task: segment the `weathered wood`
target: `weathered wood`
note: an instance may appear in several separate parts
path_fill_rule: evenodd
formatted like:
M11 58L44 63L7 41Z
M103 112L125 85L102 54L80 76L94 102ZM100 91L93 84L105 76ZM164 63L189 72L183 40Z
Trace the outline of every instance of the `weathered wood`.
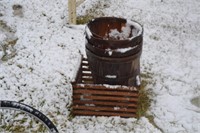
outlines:
M113 102L105 101L107 102L103 101L101 101L89 100L91 101L85 100L86 101L82 100L73 100L73 104L76 105L80 105L93 104L97 106L106 106L117 107L115 106L124 107L129 107L136 108L137 107L137 103L135 102L117 102L111 101Z
M76 83L72 84L73 90L73 107L72 105L74 115L97 116L111 116L130 117L136 117L137 107L137 103L139 95L138 88L132 86L108 85L97 85L93 84L93 79L89 66L87 59L83 58L82 59L81 66L77 75L77 79L78 81Z
M87 58L83 58L82 62L83 61L84 63L84 61L88 62Z
M82 62L82 65L85 66L89 66L88 62Z
M93 79L91 78L82 78L83 81L93 81Z
M81 68L83 72L84 71L90 71L89 68Z
M76 0L68 0L68 23L71 24L76 24Z
M129 117L136 117L136 114L134 113L123 113L109 112L103 112L89 111L78 110L74 110L73 113L74 115L78 115L93 116L114 116Z
M94 111L103 111L118 112L124 112L124 111L133 113L136 112L136 109L128 108L124 108L120 107L122 108L118 107L107 107L93 106L86 106L80 105L77 105L73 106L73 109L78 110L87 110L91 111L89 110Z
M118 97L110 96L102 96L94 95L96 96L90 95L81 95L77 94L72 97L75 99L90 100L95 100L110 101L122 101L133 102L137 102L138 100L138 98L123 97L119 97L118 95Z
M113 91L105 91L97 90L89 89L91 90L85 89L76 89L72 92L75 94L93 94L108 95L119 96L130 97L130 96L134 97L138 96L138 94L129 92L125 92Z
M82 73L82 76L91 76L92 78L92 74L90 73Z
M124 91L125 92L126 91L131 92L135 92L136 95L138 95L138 92L136 88L134 87L116 86L117 87L112 86L108 85L110 86L103 85L105 86L101 85L94 85L84 84L86 85L82 84L77 84L72 86L76 89L77 88L81 88L96 89L104 90L115 91Z

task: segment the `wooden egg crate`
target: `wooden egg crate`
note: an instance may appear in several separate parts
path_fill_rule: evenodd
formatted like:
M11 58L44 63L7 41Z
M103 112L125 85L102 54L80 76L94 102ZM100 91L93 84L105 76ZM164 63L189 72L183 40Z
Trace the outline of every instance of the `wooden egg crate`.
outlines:
M136 117L137 105L137 103L139 95L138 88L131 86L109 85L107 85L93 84L93 80L92 76L87 59L83 57L81 64L81 65L77 74L75 82L72 83L73 91L73 97L72 114L75 116L110 116L131 117Z

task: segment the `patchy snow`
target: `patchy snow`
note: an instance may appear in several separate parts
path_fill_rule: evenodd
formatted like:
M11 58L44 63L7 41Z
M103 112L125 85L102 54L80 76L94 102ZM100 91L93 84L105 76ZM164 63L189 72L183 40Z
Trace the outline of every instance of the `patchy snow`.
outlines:
M88 27L87 25L85 29L86 34L88 37L88 39L91 39L92 35L92 34L89 28Z
M3 47L3 46L5 42L4 41L6 40L6 36L5 33L4 33L0 31L0 60L2 58L4 54Z
M89 106L94 107L96 105L94 104L85 104L85 106Z
M117 78L117 75L105 75L106 78L113 78L111 79Z
M124 48L119 48L114 50L115 52L124 53L129 51L139 46L137 45L138 46Z
M110 57L111 55L112 57L113 51L113 50L109 48L107 48L106 50L105 48L105 53L108 53Z
M120 107L114 107L114 110L120 110Z
M113 52L124 53L134 49L138 47L138 45L137 45L133 47L122 48L112 49L109 48L105 49L105 53L108 53L110 57L111 55L112 57Z
M131 30L131 29L126 27L122 27L122 32L120 32L116 29L110 29L110 32L108 33L109 39L116 40L124 40L128 38L130 34Z
M4 43L2 42L5 41L6 37L5 32L4 34L1 30L0 33L0 44Z
M15 46L17 55L7 61L0 61L0 99L20 101L34 107L42 112L55 122L57 127L60 132L78 133L80 132L95 133L108 133L115 132L126 133L130 132L141 133L145 133L149 132L158 133L162 132L167 133L200 133L200 108L191 103L192 99L200 96L200 68L199 70L200 62L200 31L200 2L196 0L185 1L181 0L162 0L150 0L146 1L128 0L126 2L123 0L86 0L77 10L77 15L83 15L87 13L89 8L95 6L98 11L101 10L105 16L112 16L126 18L130 20L134 20L142 24L144 29L144 42L141 60L141 72L145 75L151 74L150 80L142 76L142 81L149 80L146 88L151 94L151 106L147 114L154 116L154 120L157 127L153 126L147 118L143 117L138 120L133 118L126 119L117 117L76 117L71 120L69 119L72 91L70 81L72 81L80 63L81 54L85 54L85 47L84 28L76 26L71 27L67 25L67 0L56 0L52 1L46 0L14 0L10 1L6 0L0 0L0 19L6 22L8 26L12 28L18 40ZM14 15L12 7L15 4L20 4L23 8L23 16ZM98 9L99 2L102 5L106 5L104 9Z
M138 23L128 20L127 19L127 23L121 28L121 32L116 29L110 29L110 32L106 36L110 37L108 38L104 37L104 39L109 40L107 39L116 40L125 40L129 39L130 40L140 35L141 34L143 29L142 28ZM130 35L131 33L131 37Z
M142 34L143 30L142 26L137 22L132 21L128 20L127 21L127 25L126 23L127 26L125 27L129 27L133 26L134 27L132 31L132 36L128 39L131 40L136 37Z
M136 78L136 85L139 86L141 85L141 79L139 75L137 75Z

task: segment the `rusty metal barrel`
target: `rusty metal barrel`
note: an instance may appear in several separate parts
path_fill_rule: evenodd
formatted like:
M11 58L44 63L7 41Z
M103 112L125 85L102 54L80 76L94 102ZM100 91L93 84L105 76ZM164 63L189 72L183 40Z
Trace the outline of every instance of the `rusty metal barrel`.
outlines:
M143 36L143 30L142 26L138 23L134 21L130 21L122 18L110 17L101 17L90 21L86 26L85 32L86 34L86 44L85 44L87 59L88 57L89 66L91 70L95 85L96 84L102 84L119 85L138 86L140 79L139 80L140 74L140 57L142 52Z

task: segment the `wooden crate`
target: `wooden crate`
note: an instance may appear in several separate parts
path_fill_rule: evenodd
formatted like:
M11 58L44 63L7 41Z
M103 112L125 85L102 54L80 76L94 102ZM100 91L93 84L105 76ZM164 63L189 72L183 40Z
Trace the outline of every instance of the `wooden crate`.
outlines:
M112 116L131 117L136 117L137 105L137 103L139 95L138 88L131 86L108 85L93 84L92 74L91 73L87 59L83 58L82 61L80 68L77 74L75 82L72 83L73 89L73 97L72 114L76 116L76 115L83 116Z

